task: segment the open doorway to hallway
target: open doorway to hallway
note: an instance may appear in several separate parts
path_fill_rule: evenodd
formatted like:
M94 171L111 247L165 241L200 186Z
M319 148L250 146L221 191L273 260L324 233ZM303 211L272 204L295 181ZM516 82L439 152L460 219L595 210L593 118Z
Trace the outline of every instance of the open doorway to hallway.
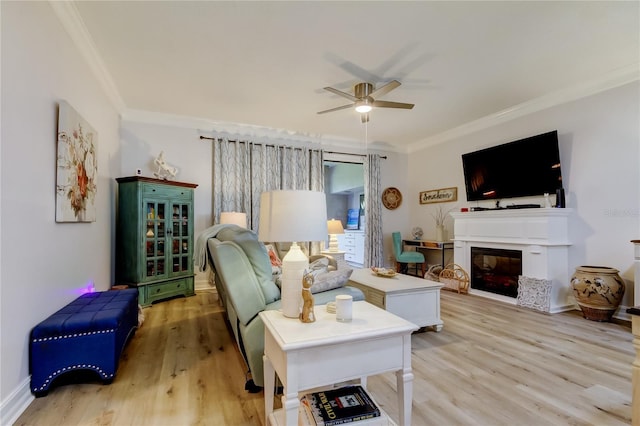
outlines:
M344 260L353 267L362 267L364 262L364 234L366 226L364 211L365 206L364 191L364 167L362 162L348 162L324 160L325 174L325 192L327 196L327 218L340 220L344 229L344 234L337 234L339 254L333 254L338 258L344 256Z

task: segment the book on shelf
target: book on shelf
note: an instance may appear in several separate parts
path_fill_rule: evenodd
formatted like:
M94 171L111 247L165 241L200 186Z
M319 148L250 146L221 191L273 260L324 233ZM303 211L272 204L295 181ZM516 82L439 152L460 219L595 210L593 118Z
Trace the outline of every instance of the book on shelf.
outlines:
M309 393L302 396L301 403L306 412L306 416L310 423L319 426L334 426L382 416L380 410L367 393L360 385L355 385Z

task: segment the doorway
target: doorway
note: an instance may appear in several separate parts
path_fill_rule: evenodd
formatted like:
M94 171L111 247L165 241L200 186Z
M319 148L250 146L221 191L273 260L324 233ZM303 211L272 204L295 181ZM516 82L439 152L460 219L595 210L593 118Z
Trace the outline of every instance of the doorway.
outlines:
M351 162L324 160L325 191L327 198L327 218L341 220L345 233L337 236L339 251L344 253L344 257L348 264L355 267L362 267L364 262L364 233L366 228L364 210L364 167L362 162Z

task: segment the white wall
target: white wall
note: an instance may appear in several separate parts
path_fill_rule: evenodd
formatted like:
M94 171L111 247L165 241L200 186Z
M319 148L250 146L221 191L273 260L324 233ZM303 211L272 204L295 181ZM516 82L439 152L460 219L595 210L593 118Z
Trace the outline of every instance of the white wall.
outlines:
M135 122L123 121L120 128L121 151L119 161L121 165L119 176L133 176L138 168L142 170L142 176L153 177L153 172L158 170L154 166L154 160L160 152L164 150L164 158L170 165L178 168L178 174L174 180L198 185L194 192L195 200L195 229L196 235L208 227L213 225L211 215L212 191L212 176L211 172L212 148L211 141L199 139L200 134L197 129Z
M118 164L118 116L47 2L1 2L2 71L1 190L2 196L0 282L2 331L1 335L0 394L2 409L0 423L6 424L29 396L29 370L28 342L30 330L38 323L76 297L79 289L93 282L97 290L108 290L112 281L112 245L114 218L113 201L114 182L113 177ZM97 220L93 223L55 223L57 103L64 98L98 131L98 165Z
M640 215L639 120L640 115L639 98L640 83L636 82L598 94L539 112L413 153L409 158L409 171L410 193L417 195L421 190L458 186L458 202L442 204L448 207L475 206L477 202L467 203L460 154L553 130L558 130L564 189L567 194L567 206L575 209L571 232L573 244L570 249L570 268L585 264L610 266L619 269L628 284L633 282L633 248L630 240L638 237ZM411 223L417 223L426 230L435 228L430 214L434 205L422 205L412 202L410 211ZM629 284L622 305L633 306L633 287ZM518 200L512 202L534 202L542 204L543 198ZM448 228L451 234L452 222L447 221Z
M382 206L382 221L384 267L394 267L392 243L392 233L398 231L402 232L403 236L409 238L412 227L418 226L410 216L411 206L417 202L418 196L414 194L409 183L409 172L407 168L408 155L402 153L384 152L379 152L383 155L387 155L387 159L381 161L381 191L388 187L394 187L398 189L402 195L403 199L399 207L393 210L389 210ZM381 203L381 199L376 201Z
M120 158L122 176L134 175L136 168L141 168L143 175L153 177L153 160L161 150L164 150L166 161L180 169L176 180L198 184L195 194L195 208L196 216L195 231L197 235L211 225L212 179L211 170L212 150L211 141L198 139L202 132L189 124L167 125L131 120L122 122L120 134L122 148ZM381 162L381 185L383 189L389 186L398 187L403 194L408 194L407 183L406 154L381 151L375 152L388 157ZM393 211L383 209L384 259L388 267L391 254L391 233L404 227L409 217L409 200L405 198L401 206ZM344 151L354 153L354 149Z

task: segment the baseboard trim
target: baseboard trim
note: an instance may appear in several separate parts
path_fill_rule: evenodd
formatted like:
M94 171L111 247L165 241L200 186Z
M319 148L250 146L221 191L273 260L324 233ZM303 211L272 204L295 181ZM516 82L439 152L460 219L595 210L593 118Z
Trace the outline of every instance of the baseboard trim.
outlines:
M14 424L21 415L35 398L31 392L30 387L30 375L15 389L11 393L0 405L0 425L9 425Z

